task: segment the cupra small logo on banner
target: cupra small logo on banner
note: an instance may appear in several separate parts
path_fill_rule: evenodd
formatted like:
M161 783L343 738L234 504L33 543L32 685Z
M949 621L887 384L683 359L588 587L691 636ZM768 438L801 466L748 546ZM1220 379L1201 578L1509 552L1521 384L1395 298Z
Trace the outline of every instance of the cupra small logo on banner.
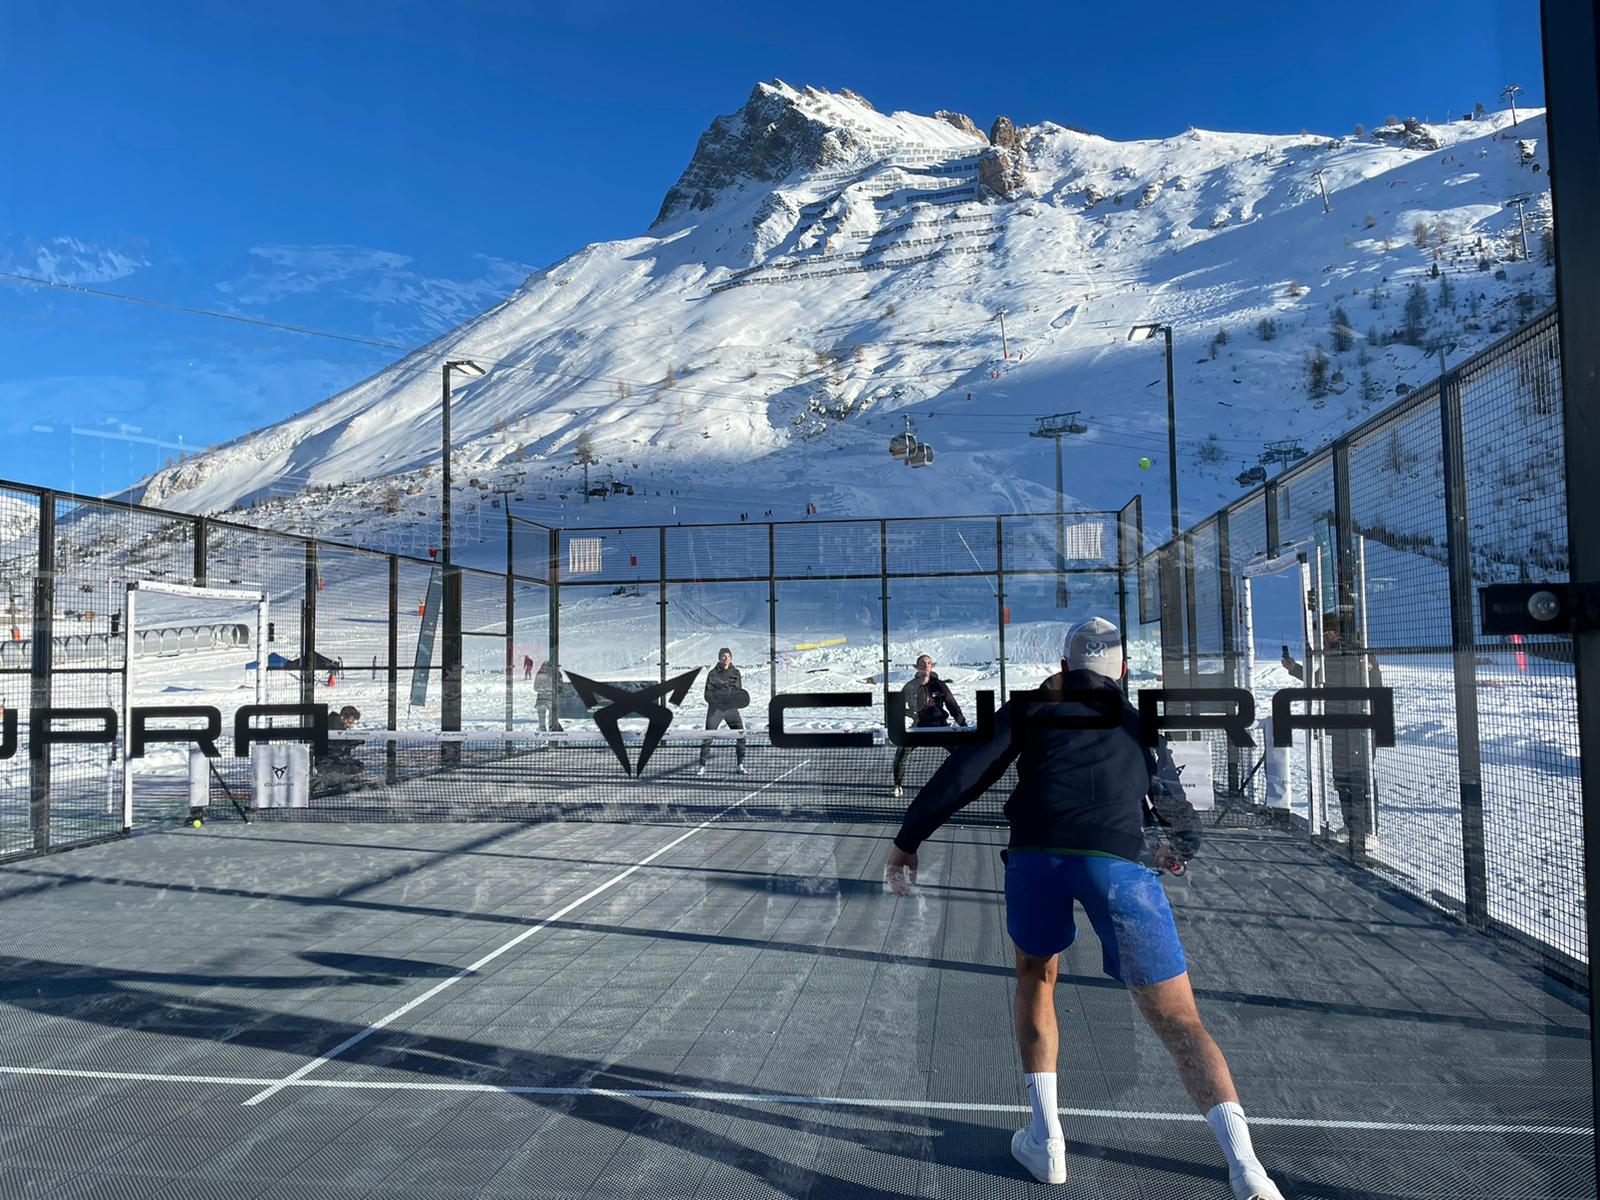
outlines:
M569 671L564 672L586 706L592 707L604 701L611 702L591 712L591 716L628 775L637 775L641 773L673 719L674 713L661 701L666 700L674 705L681 704L701 670L697 668L660 684L640 689L621 687L582 677ZM625 716L645 717L648 722L636 767L631 765L618 721Z

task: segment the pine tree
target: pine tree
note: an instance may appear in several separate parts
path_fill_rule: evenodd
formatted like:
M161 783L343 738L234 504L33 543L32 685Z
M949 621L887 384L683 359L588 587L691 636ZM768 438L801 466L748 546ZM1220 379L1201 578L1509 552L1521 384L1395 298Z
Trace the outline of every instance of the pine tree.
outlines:
M1335 353L1342 353L1351 349L1356 338L1348 314L1342 306L1336 306L1331 315L1331 343Z
M1437 307L1441 310L1454 310L1456 303L1456 296L1455 287L1449 275L1441 275L1437 298Z
M1314 400L1328 395L1328 381L1329 359L1319 345L1307 359L1308 393Z
M1422 283L1418 281L1411 285L1404 307L1401 340L1410 345L1421 346L1426 330L1426 320L1428 309L1427 297Z

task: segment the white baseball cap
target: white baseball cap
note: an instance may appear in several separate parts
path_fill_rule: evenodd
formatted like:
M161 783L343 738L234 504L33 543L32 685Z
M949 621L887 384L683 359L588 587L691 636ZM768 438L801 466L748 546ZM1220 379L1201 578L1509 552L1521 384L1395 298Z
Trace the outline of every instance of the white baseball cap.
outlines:
M1063 643L1062 658L1071 670L1085 669L1114 680L1120 679L1123 673L1124 663L1120 632L1117 626L1105 618L1096 616L1078 623L1069 629Z

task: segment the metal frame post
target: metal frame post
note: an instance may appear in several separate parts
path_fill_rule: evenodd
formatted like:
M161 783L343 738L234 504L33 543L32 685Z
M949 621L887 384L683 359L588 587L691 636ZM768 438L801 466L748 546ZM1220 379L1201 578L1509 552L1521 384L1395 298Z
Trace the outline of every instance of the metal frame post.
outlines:
M1278 485L1274 482L1267 482L1263 488L1263 501L1266 543L1266 555L1269 560L1277 558L1279 554L1280 536L1278 501Z
M399 691L398 676L400 567L398 555L390 554L388 558L388 595L386 728L392 731L398 727L398 703ZM391 784L397 781L397 749L393 739L388 739L385 751L386 781Z
M1359 642L1355 610L1354 526L1350 494L1349 436L1336 439L1332 449L1334 516L1331 545L1334 605L1342 651L1362 666L1361 678L1365 678L1366 647ZM1330 751L1344 742L1352 765L1348 783L1354 792L1350 809L1360 817L1361 829L1348 829L1350 861L1360 864L1366 859L1365 837L1376 830L1375 800L1371 778L1372 746L1366 730L1334 730L1329 733ZM1326 599L1320 604L1319 620L1326 621ZM1313 636L1321 636L1321 628L1313 629ZM1474 722L1473 735L1475 756L1476 727ZM1327 659L1324 655L1324 680ZM1463 796L1463 814L1467 807Z
M667 676L668 610L667 583L667 526L660 526L659 531L658 564L659 570L658 601L659 623L659 673L658 682L665 683Z
M1182 554L1185 612L1185 627L1188 655L1188 681L1191 686L1200 678L1199 666L1194 539L1192 532L1182 538Z
M560 531L552 528L548 532L548 643L547 664L549 668L551 694L550 701L550 728L559 728L560 670L559 646L560 602Z
M38 540L34 584L31 656L30 703L34 710L51 707L52 701L53 657L53 617L55 598L55 564L56 492L47 489L39 493ZM29 751L30 776L29 815L35 853L44 854L50 850L51 816L51 746L31 739Z
M1238 658L1235 622L1237 613L1231 567L1230 521L1228 511L1224 510L1217 515L1217 568L1219 575L1219 610L1225 686L1238 686ZM1238 795L1242 775L1244 752L1229 741L1227 752L1228 790L1230 795Z
M305 545L305 596L302 605L300 639L301 669L300 674L300 702L306 704L315 703L316 666L315 661L317 600L319 583L317 543L313 539Z
M995 519L996 545L996 589L1000 702L1005 703L1007 691L1006 674L1006 612L1003 537L1003 518L998 515Z
M192 582L198 587L207 587L208 561L208 521L203 517L195 517L192 528L193 550Z
M882 702L886 704L890 685L889 672L890 668L889 603L890 597L888 575L887 520L880 519L880 564L882 651L884 695Z
M777 620L775 524L769 521L767 525L769 558L767 582L768 586L769 628L769 668L770 696L777 696Z
M1451 371L1440 377L1438 388L1444 484L1447 562L1450 594L1450 624L1453 665L1466 918L1469 923L1482 929L1488 925L1487 882L1475 653L1474 590L1468 517L1467 484L1459 374ZM1353 633L1353 624L1341 594L1341 635ZM1340 547L1343 552L1345 530L1341 527Z
M1570 577L1575 584L1600 582L1600 488L1592 468L1600 448L1600 297L1592 284L1600 265L1600 168L1600 81L1596 75L1600 50L1600 23L1592 5L1545 0L1542 6L1546 100L1551 162L1549 176L1555 215L1556 278L1559 307ZM1600 1128L1600 1003L1600 925L1596 919L1600 903L1600 628L1576 630L1573 643L1583 805L1585 901L1590 1001L1591 1086L1595 1125Z
M505 726L507 730L514 728L515 710L514 690L515 672L515 599L513 526L510 510L510 493L506 492L502 497L505 514L506 537L505 604L505 663L506 667L505 684Z

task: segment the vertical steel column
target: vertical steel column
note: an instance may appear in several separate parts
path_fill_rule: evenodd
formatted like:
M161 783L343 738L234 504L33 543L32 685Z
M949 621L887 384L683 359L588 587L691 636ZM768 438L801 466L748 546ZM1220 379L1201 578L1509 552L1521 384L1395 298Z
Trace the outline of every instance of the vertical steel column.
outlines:
M443 565L443 583L441 616L442 648L441 729L461 730L463 695L463 577L460 567L452 562ZM443 749L459 754L459 743L449 743Z
M194 587L207 587L208 566L208 521L203 517L196 517L192 524L193 552L193 565L192 570Z
M1187 668L1183 648L1184 637L1181 604L1181 558L1178 543L1169 541L1157 551L1159 613L1162 656L1161 680L1165 688L1186 687Z
M1188 680L1190 686L1196 685L1200 676L1199 667L1194 540L1192 531L1182 538L1182 556L1185 604L1185 628L1188 653Z
M1466 916L1469 923L1480 928L1488 926L1486 852L1484 830L1475 651L1474 589L1468 521L1467 486L1459 375L1451 371L1440 377L1438 392L1442 437L1447 560L1449 577L1455 705ZM1346 614L1341 596L1341 625L1343 633ZM1348 633L1354 633L1352 621Z
M398 620L400 585L399 558L392 553L388 558L387 664L386 675L387 693L386 716L386 728L392 731L398 726L398 662L399 628ZM397 754L395 742L390 738L386 745L386 782L392 784L397 781Z
M305 547L304 578L305 594L301 614L300 658L301 662L300 681L300 703L314 703L316 674L315 655L316 640L315 635L319 574L318 561L318 547L315 540L308 540Z
M658 601L659 621L659 675L658 682L665 683L667 676L668 606L667 591L667 527L663 525L659 529L658 563L659 589Z
M1237 618L1231 563L1230 525L1228 512L1225 508L1217 517L1217 569L1219 573L1219 602L1222 652L1224 667L1223 686L1239 687L1238 655L1235 623ZM1229 741L1227 752L1228 790L1230 795L1238 795L1242 773L1242 752Z
M1004 705L1007 691L1006 678L1006 628L1008 615L1005 600L1003 534L1003 517L997 516L995 520L996 544L996 588L1000 698L1000 703Z
M1131 537L1126 518L1129 505L1118 511L1117 530L1117 579L1119 626L1123 659L1126 665L1128 654L1128 639L1127 628L1128 622L1127 567ZM1125 668L1119 684L1126 697L1128 688L1128 672Z
M34 712L52 706L53 652L53 617L55 593L56 492L44 489L39 495L36 571L34 580L31 655L30 702ZM51 747L40 738L31 737L29 747L30 779L29 817L35 853L44 854L50 850L51 816ZM133 631L130 627L128 634L132 646Z
M560 601L560 530L550 529L548 533L548 644L547 663L550 680L550 702L549 723L550 729L560 729L559 707L561 688L559 645Z
M1274 482L1269 482L1263 486L1264 513L1266 530L1266 554L1268 559L1275 559L1279 553L1279 538L1278 485Z
M502 496L505 511L506 537L505 608L505 726L508 730L514 728L515 710L514 690L515 670L515 638L516 634L515 613L514 546L512 519L510 511L510 492Z
M769 592L768 596L769 618L769 696L777 696L777 641L775 523L768 521L768 543L769 559L768 578Z
M1563 389L1566 497L1570 575L1573 583L1600 584L1600 491L1593 468L1600 448L1600 295L1593 283L1600 270L1600 178L1600 22L1592 5L1546 0L1542 7L1547 118L1551 159L1549 177L1555 215L1556 266ZM1590 997L1591 1088L1595 1126L1600 1127L1600 990L1600 780L1600 629L1592 627L1574 632L1573 645L1583 807L1585 901Z
M889 601L890 597L888 580L887 521L880 518L880 567L882 646L884 697L882 702L886 705L888 691L890 684L889 676L890 662L889 636Z
M1332 456L1334 503L1334 517L1331 546L1334 604L1341 650L1350 664L1359 666L1358 678L1365 680L1365 647L1357 645L1355 613L1354 557L1354 531L1350 496L1349 437L1341 437L1334 442ZM1374 800L1371 785L1372 746L1366 730L1335 730L1325 735L1335 764L1343 758L1350 764L1344 785L1351 791L1350 811L1357 816L1360 827L1347 829L1350 860L1361 865L1366 859L1365 837L1375 831ZM1318 625L1311 632L1320 641L1327 616L1327 599L1319 599ZM1323 686L1328 686L1330 658L1324 653ZM1319 558L1319 592L1321 586Z

